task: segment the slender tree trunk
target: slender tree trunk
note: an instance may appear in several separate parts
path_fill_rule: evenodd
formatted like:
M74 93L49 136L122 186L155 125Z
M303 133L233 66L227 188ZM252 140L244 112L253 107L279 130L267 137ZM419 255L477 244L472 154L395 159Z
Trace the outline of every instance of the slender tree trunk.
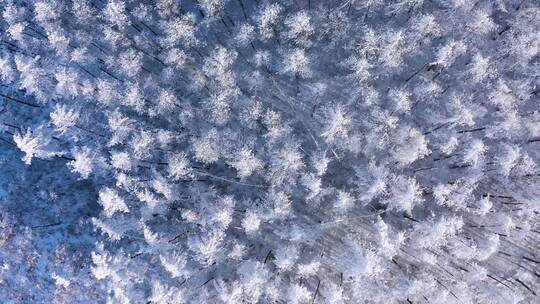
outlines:
M243 1L244 0L238 0L240 6L243 13L243 15L245 19L245 21L248 21L248 18L246 13L245 8Z

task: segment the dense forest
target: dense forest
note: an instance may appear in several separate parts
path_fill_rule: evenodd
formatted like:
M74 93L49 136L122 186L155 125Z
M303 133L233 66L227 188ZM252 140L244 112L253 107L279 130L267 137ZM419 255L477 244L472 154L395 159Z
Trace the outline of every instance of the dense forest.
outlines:
M540 302L540 2L533 0L0 0L0 303L135 303L158 304L189 303L486 303L523 304Z

